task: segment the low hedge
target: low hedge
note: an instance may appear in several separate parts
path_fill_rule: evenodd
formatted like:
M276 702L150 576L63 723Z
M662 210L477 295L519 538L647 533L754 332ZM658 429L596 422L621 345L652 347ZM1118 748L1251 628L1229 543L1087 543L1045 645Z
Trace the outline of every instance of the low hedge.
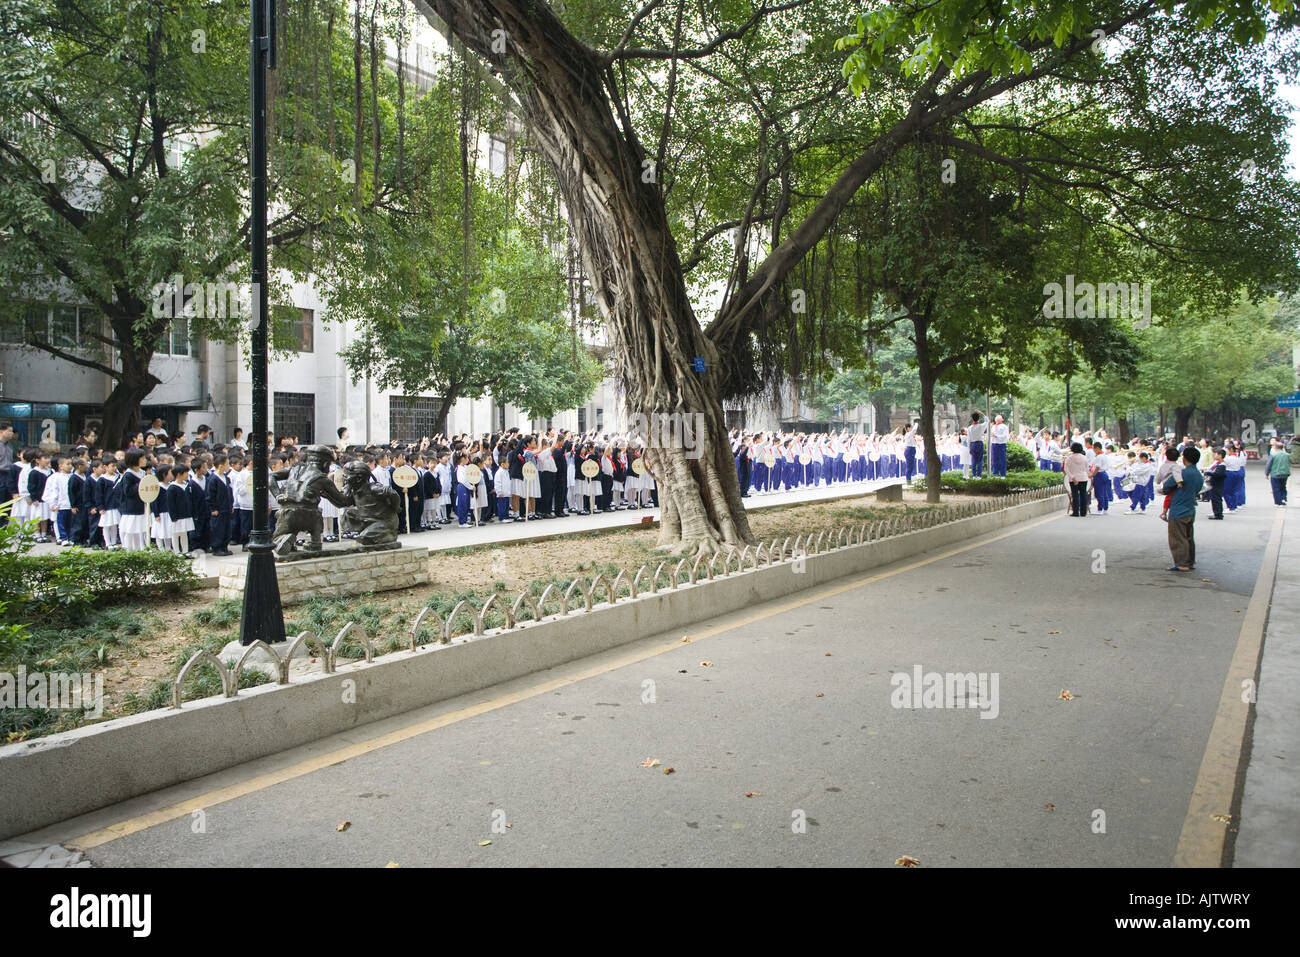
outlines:
M997 496L1022 491L1054 487L1063 488L1063 476L1058 472L1035 470L1009 471L1006 478L999 477L965 478L962 472L955 470L943 472L940 477L940 486L942 490L967 494ZM915 484L916 489L925 490L925 477L919 477Z
M0 600L8 601L10 614L26 615L60 606L87 606L97 602L130 600L146 602L188 591L200 584L191 561L176 553L165 551L88 550L76 548L53 554L11 554L4 556L5 575L0 576Z
M1006 446L1007 450L1007 464L1008 472L1031 471L1038 471L1038 464L1036 455L1024 446L1016 442L1008 442Z

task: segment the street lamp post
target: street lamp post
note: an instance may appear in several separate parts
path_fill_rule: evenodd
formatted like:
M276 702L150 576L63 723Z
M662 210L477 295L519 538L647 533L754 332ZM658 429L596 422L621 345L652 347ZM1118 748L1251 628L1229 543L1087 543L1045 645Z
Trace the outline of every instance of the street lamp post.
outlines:
M267 71L275 68L275 0L251 0L250 53L251 121L250 154L251 276L253 317L251 326L252 430L250 445L253 486L253 511L241 622L241 645L250 645L259 640L272 644L285 641L284 621L268 523L267 368L268 297L267 234Z

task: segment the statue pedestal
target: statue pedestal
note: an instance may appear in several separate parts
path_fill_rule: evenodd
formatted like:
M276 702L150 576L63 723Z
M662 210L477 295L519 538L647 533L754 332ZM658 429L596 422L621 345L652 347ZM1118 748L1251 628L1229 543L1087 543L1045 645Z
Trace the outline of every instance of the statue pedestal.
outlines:
M428 548L403 547L394 549L359 551L337 554L327 551L320 557L275 563L282 605L288 606L317 597L333 597L403 589L429 583ZM222 598L242 599L246 566L222 569L219 580L219 593Z

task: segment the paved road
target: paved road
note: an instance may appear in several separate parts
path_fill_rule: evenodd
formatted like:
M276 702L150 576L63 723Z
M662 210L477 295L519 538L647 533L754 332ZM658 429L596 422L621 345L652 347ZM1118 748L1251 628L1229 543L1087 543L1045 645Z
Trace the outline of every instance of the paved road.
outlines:
M1199 559L1195 575L1168 574L1164 526L1155 515L1043 519L814 592L696 626L691 643L672 633L212 776L17 839L34 842L65 841L126 820L125 834L86 851L95 866L170 865L697 865L891 865L904 854L924 865L1168 866L1173 860L1244 615L1279 511L1257 503L1222 523L1198 521ZM895 708L890 675L925 671L997 674L997 717L982 719L978 709ZM138 816L192 798L204 812L150 826ZM402 739L341 761L330 753L392 731ZM260 787L247 783L257 774L290 768L281 783ZM202 796L231 784L246 793L216 804Z

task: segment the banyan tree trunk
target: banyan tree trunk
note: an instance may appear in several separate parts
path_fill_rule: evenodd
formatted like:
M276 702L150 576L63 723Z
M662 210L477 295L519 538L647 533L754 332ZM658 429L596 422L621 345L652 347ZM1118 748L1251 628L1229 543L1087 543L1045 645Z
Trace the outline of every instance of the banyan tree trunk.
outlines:
M416 0L419 10L432 9L463 44L490 63L517 100L518 110L540 152L554 173L610 338L615 367L632 421L646 425L648 451L659 484L662 513L660 546L678 553L715 551L718 547L752 541L730 450L718 386L718 357L694 314L654 168L627 119L615 117L616 87L613 72L570 36L544 5L518 0ZM693 443L681 442L683 421L703 426L694 430Z

